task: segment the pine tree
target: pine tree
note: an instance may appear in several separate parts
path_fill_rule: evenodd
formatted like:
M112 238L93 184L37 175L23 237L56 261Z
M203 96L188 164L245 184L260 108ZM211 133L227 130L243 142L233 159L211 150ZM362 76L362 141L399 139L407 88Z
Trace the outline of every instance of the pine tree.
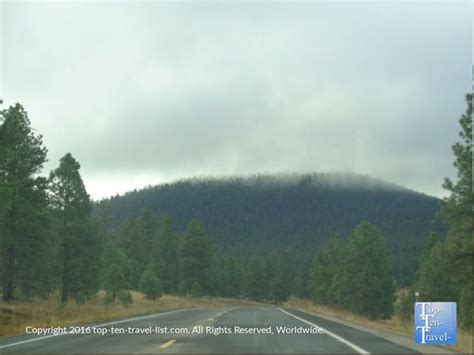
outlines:
M202 287L198 281L194 281L192 284L190 293L191 297L195 298L199 298L203 296L203 291Z
M304 261L297 269L293 285L293 292L294 296L301 298L306 299L310 298L311 292L309 284L311 269L311 261Z
M449 302L458 299L458 293L452 277L452 269L447 256L446 246L436 239L434 244L429 243L423 254L419 271L417 273L417 279L415 283L415 287L416 291L420 292L420 301L445 301Z
M163 291L166 293L173 293L177 291L178 287L178 269L179 267L178 260L177 239L173 229L172 221L170 217L165 215L160 218L159 223L159 228L158 239L155 239L155 245L153 249L155 255L154 260L158 265L158 274L163 286Z
M243 286L243 277L242 273L241 266L237 258L233 257L223 257L216 261L214 266L215 282L215 294L225 297L237 297L242 294Z
M121 290L127 290L130 286L130 281L132 273L132 267L126 255L115 245L113 241L109 241L105 246L103 255L101 260L102 270L101 274L102 286L106 291L111 302L113 302Z
M129 216L119 228L117 240L117 244L120 248L127 256L131 264L132 268L131 287L137 290L140 277L144 270L148 262L146 258L146 247L143 234L141 233L136 217Z
M204 294L208 294L211 290L210 277L212 262L212 249L210 241L208 240L204 226L200 222L193 220L188 225L184 236L181 241L179 249L179 258L180 262L181 278L188 292L191 291L193 285L196 281L202 289Z
M20 104L16 105L0 112L0 277L3 293L3 300L7 301L13 299L16 291L28 299L35 293L47 293L51 285L49 275L51 274L50 265L52 244L47 230L49 221L48 204L46 193L46 180L38 176L46 160L47 149L43 146L41 135L35 133L30 126L30 121L25 110Z
M310 281L309 281L312 298L315 303L324 304L341 305L346 303L345 301L347 290L345 281L347 280L347 271L344 267L347 256L346 248L343 241L339 235L335 234L318 253L315 259Z
M134 257L135 261L136 277L143 274L152 258L153 245L157 237L158 223L156 217L150 209L146 208L141 211L136 220L138 234L140 237L139 245L134 246Z
M350 303L345 305L353 311L360 314L366 315L373 319L380 318L387 318L393 313L393 306L395 299L395 282L384 239L376 227L366 222L363 222L355 228L350 239L347 262L344 267L351 276L347 281L348 292L352 295Z
M265 269L264 262L262 258L257 256L252 256L249 260L247 264L245 276L245 288L246 294L251 300L260 301L264 300L268 294L268 280L265 274Z
M51 172L50 179L51 203L53 207L57 227L59 250L58 254L60 277L61 301L66 302L69 296L75 296L79 291L89 296L98 291L99 281L98 275L101 250L101 244L96 226L92 224L90 217L91 209L91 203L79 172L80 166L69 152L60 161L59 167Z
M139 284L139 290L149 299L153 300L161 297L162 293L161 281L156 275L154 271L155 269L154 265L151 262L143 273L140 279Z
M452 148L455 158L454 166L457 170L457 182L446 178L443 187L452 194L442 202L441 215L448 228L448 234L446 252L452 275L461 293L459 304L461 321L463 326L468 327L473 325L472 302L474 295L474 287L472 278L473 266L474 245L473 216L474 202L472 172L472 135L473 93L466 94L467 109L458 122L461 124L460 141L454 144Z

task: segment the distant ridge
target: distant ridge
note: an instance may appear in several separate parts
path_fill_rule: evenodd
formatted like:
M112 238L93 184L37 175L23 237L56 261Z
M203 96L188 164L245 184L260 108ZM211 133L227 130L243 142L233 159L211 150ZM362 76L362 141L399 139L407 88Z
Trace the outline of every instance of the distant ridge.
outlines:
M106 199L96 204L96 212L101 204L110 204L114 225L118 226L129 216L135 216L146 207L159 215L170 214L178 233L182 233L187 223L195 217L204 223L217 251L243 255L268 253L273 250L289 250L298 259L312 257L318 248L335 232L347 236L355 226L364 220L374 224L383 232L389 248L398 282L403 285L410 282L416 269L418 256L426 239L433 230L443 235L443 227L436 217L440 203L439 199L387 182L367 176L347 173L326 173L296 174L287 173L283 174L261 174L244 177L198 177L144 188Z

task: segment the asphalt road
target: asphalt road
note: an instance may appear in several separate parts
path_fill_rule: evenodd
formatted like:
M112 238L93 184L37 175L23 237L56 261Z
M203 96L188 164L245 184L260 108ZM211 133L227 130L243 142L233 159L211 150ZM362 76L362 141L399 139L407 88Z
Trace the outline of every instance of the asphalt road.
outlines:
M74 334L38 336L32 335L25 335L13 337L0 337L0 352L83 353L223 353L372 353L405 353L413 351L370 334L307 313L294 310L285 310L270 306L244 306L228 308L204 308L175 311L118 321L108 322L78 329L89 334ZM131 332L145 332L148 328L153 334L131 334ZM278 330L297 332L292 334L279 333ZM153 333L160 329L163 334ZM94 331L108 334L93 334Z

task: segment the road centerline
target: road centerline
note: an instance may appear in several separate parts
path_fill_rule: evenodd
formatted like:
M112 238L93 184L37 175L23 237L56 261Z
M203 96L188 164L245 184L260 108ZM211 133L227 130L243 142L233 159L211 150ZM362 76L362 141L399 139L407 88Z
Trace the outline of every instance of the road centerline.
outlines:
M176 339L172 339L167 341L166 342L161 345L160 344L160 349L164 349L169 347L175 343L176 341Z

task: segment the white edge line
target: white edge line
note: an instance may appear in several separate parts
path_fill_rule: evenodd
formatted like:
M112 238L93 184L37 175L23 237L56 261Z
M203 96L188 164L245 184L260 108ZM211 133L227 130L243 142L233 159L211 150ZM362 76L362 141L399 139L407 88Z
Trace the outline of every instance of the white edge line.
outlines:
M192 308L176 310L169 311L143 316L116 321L101 324L89 325L90 327L95 328L118 324L150 318L168 314L180 312L190 310L201 309L200 308ZM27 343L37 341L54 337L64 335L71 335L71 333L63 333L59 334L51 335L46 335L38 337L4 345L0 345L0 350L2 349Z
M315 327L322 329L326 334L341 342L360 354L369 354L371 353L354 344L334 333L330 331L304 319L290 313L281 308L279 308L280 311L294 318L312 326Z

